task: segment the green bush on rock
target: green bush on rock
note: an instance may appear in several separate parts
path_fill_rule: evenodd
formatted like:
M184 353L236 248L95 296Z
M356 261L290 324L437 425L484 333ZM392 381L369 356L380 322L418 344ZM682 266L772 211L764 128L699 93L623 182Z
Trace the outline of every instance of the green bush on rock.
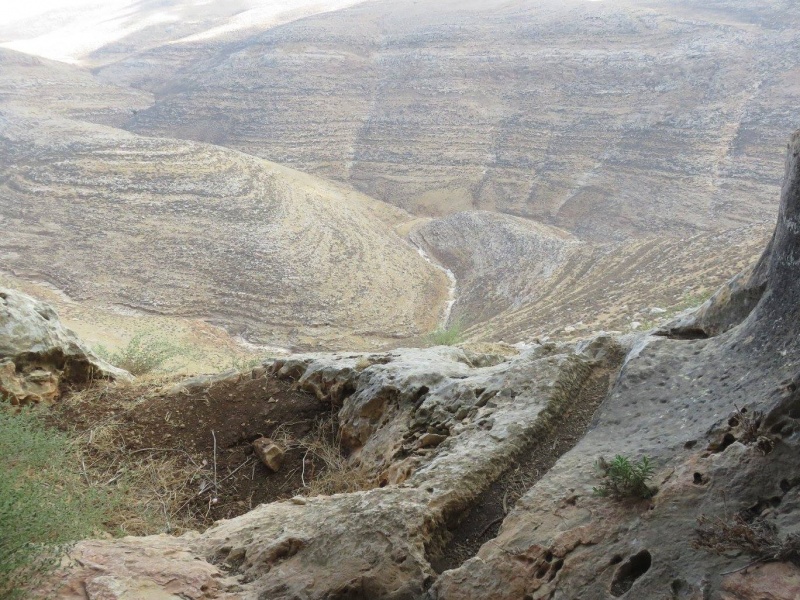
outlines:
M602 484L593 490L595 495L605 497L609 496L617 498L650 498L654 492L648 485L648 481L653 478L654 468L648 457L644 456L639 462L633 462L625 456L618 455L608 464L602 458L597 464L605 474Z

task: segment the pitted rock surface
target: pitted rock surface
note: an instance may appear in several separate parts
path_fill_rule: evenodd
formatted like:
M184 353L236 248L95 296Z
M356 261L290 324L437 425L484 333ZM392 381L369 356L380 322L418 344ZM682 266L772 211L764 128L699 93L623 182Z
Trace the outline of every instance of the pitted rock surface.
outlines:
M708 340L652 339L627 361L591 432L525 495L503 525L499 536L459 569L442 574L429 593L436 600L476 598L607 598L628 592L635 598L661 598L670 585L679 597L762 597L764 581L759 573L732 578L723 574L748 564L748 556L715 555L691 546L699 515L726 517L741 511L774 520L784 535L800 528L800 514L797 510L797 446L800 358L797 327L800 295L796 256L800 256L800 157L800 131L789 143L786 175L775 236L756 272L766 269L766 286L760 300L748 316L737 306L732 312L744 319L740 324ZM617 454L652 457L658 466L656 480L660 489L651 501L619 503L591 495L597 479L591 467L594 458ZM728 419L737 408L764 413L764 434L770 441L767 452L757 444L736 442L741 434ZM788 575L778 589L789 589L796 584L791 567L770 567Z
M22 404L54 401L60 393L60 386L65 383L85 383L93 378L130 379L130 374L110 365L98 357L81 342L74 333L63 326L54 310L48 305L19 292L5 288L0 288L0 393L14 404Z

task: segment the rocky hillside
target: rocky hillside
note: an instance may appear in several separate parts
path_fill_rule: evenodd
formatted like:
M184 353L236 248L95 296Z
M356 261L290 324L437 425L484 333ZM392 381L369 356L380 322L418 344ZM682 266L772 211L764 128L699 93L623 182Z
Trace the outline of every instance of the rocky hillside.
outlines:
M650 233L688 235L772 218L782 137L794 124L793 99L798 87L800 12L794 3L764 0L742 7L741 2L680 0L457 2L422 3L403 0L370 2L291 23L250 37L209 40L201 46L163 44L99 69L100 76L112 82L139 87L155 93L155 105L131 118L127 126L135 132L217 143L350 184L372 196L424 215L442 215L476 208L532 218L584 237L605 241Z
M701 303L714 290L750 263L767 241L771 228L766 225L753 225L716 233L703 233L685 238L659 237L603 243L581 241L562 230L517 217L482 211L471 211L416 223L410 238L453 272L456 292L450 322L462 326L469 340L514 342L546 336L569 337L603 329L610 331L628 331L638 323L646 329L655 321Z
M47 592L63 598L186 597L190 598L353 599L598 598L701 598L793 600L800 591L797 447L798 309L800 297L795 256L800 252L800 131L790 141L780 212L773 239L756 268L720 292L694 319L672 329L622 337L598 336L573 344L532 344L518 352L492 355L451 348L397 351L383 354L322 354L293 356L253 371L251 377L287 380L337 409L342 443L351 460L371 472L380 488L264 504L237 518L221 521L202 534L82 541ZM626 458L636 463L647 456L652 471L640 487L625 488L612 465ZM724 327L707 327L711 313Z
M392 228L409 217L402 211L345 188L251 156L207 144L162 138L148 138L78 119L110 120L126 104L130 112L143 98L99 83L82 71L3 51L5 68L0 73L0 255L3 268L27 279L48 281L71 297L131 310L204 319L252 341L290 347L365 346L424 334L436 327L447 296L447 279ZM64 102L60 96L74 88L60 84L64 78L81 91Z

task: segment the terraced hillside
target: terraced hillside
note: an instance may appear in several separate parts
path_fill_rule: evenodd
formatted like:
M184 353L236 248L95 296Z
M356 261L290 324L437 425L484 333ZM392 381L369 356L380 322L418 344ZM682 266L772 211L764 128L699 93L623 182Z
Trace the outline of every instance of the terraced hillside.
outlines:
M774 187L779 184L784 132L796 125L793 99L800 85L800 7L795 3L766 0L746 4L736 1L665 0L461 2L420 2L400 0L371 2L301 20L248 37L209 40L201 46L174 44L153 48L99 69L100 76L112 82L142 86L155 93L156 105L133 116L127 126L136 132L218 143L323 176L349 182L362 191L422 215L442 215L475 208L529 217L602 242L646 234L689 235L770 219L774 213ZM104 52L116 52L112 44L94 57L102 65Z
M650 328L686 309L700 304L728 279L752 264L753 258L769 239L770 229L765 223L719 233L703 233L687 238L650 238L610 244L583 244L547 278L537 281L532 294L523 297L498 315L467 328L465 335L473 341L517 341L542 336L565 338L585 336L588 332L601 330L622 332Z
M724 232L703 233L685 238L657 237L605 243L581 241L564 231L516 217L482 211L460 213L415 224L410 236L425 252L452 270L456 283L456 298L449 323L463 326L467 338L473 341L495 341L518 342L541 336L573 337L599 330L629 331L633 322L644 328L700 302L710 293L749 264L766 242L770 227L768 223L756 224Z
M195 142L140 137L115 128L64 118L47 112L51 89L31 78L27 97L5 92L0 107L0 264L20 277L48 282L73 298L132 311L205 319L251 341L289 347L368 346L421 335L437 326L447 293L447 278L419 255L414 247L395 234L393 227L408 217L402 211L342 187L242 153ZM108 88L84 80L85 92L76 99L80 107L104 99ZM8 79L9 68L0 72L0 90L14 89L19 73ZM47 74L56 66L42 63L24 69ZM41 97L41 108L24 107Z

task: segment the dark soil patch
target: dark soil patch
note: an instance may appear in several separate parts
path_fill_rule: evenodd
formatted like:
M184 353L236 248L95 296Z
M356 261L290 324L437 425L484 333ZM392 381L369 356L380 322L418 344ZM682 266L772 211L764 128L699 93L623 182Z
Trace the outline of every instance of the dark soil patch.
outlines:
M597 409L606 397L616 369L597 369L584 384L578 396L564 408L556 420L556 426L542 436L522 455L487 489L476 498L475 502L456 526L450 529L451 539L440 554L431 558L431 565L438 573L456 568L475 555L483 544L497 535L504 518L520 497L550 470L561 456L574 447L585 434Z
M254 378L244 374L240 380L222 381L185 393L167 395L168 385L134 385L104 386L67 397L54 411L52 417L58 428L84 432L109 423L114 423L116 454L172 454L185 462L202 466L203 481L198 482L198 492L190 507L200 520L200 525L242 514L259 504L291 497L307 483L319 468L302 448L288 449L280 472L271 473L253 454L251 442L262 436L300 440L318 430L331 416L331 406L321 402L311 395L293 389L291 383L275 379L267 375Z

